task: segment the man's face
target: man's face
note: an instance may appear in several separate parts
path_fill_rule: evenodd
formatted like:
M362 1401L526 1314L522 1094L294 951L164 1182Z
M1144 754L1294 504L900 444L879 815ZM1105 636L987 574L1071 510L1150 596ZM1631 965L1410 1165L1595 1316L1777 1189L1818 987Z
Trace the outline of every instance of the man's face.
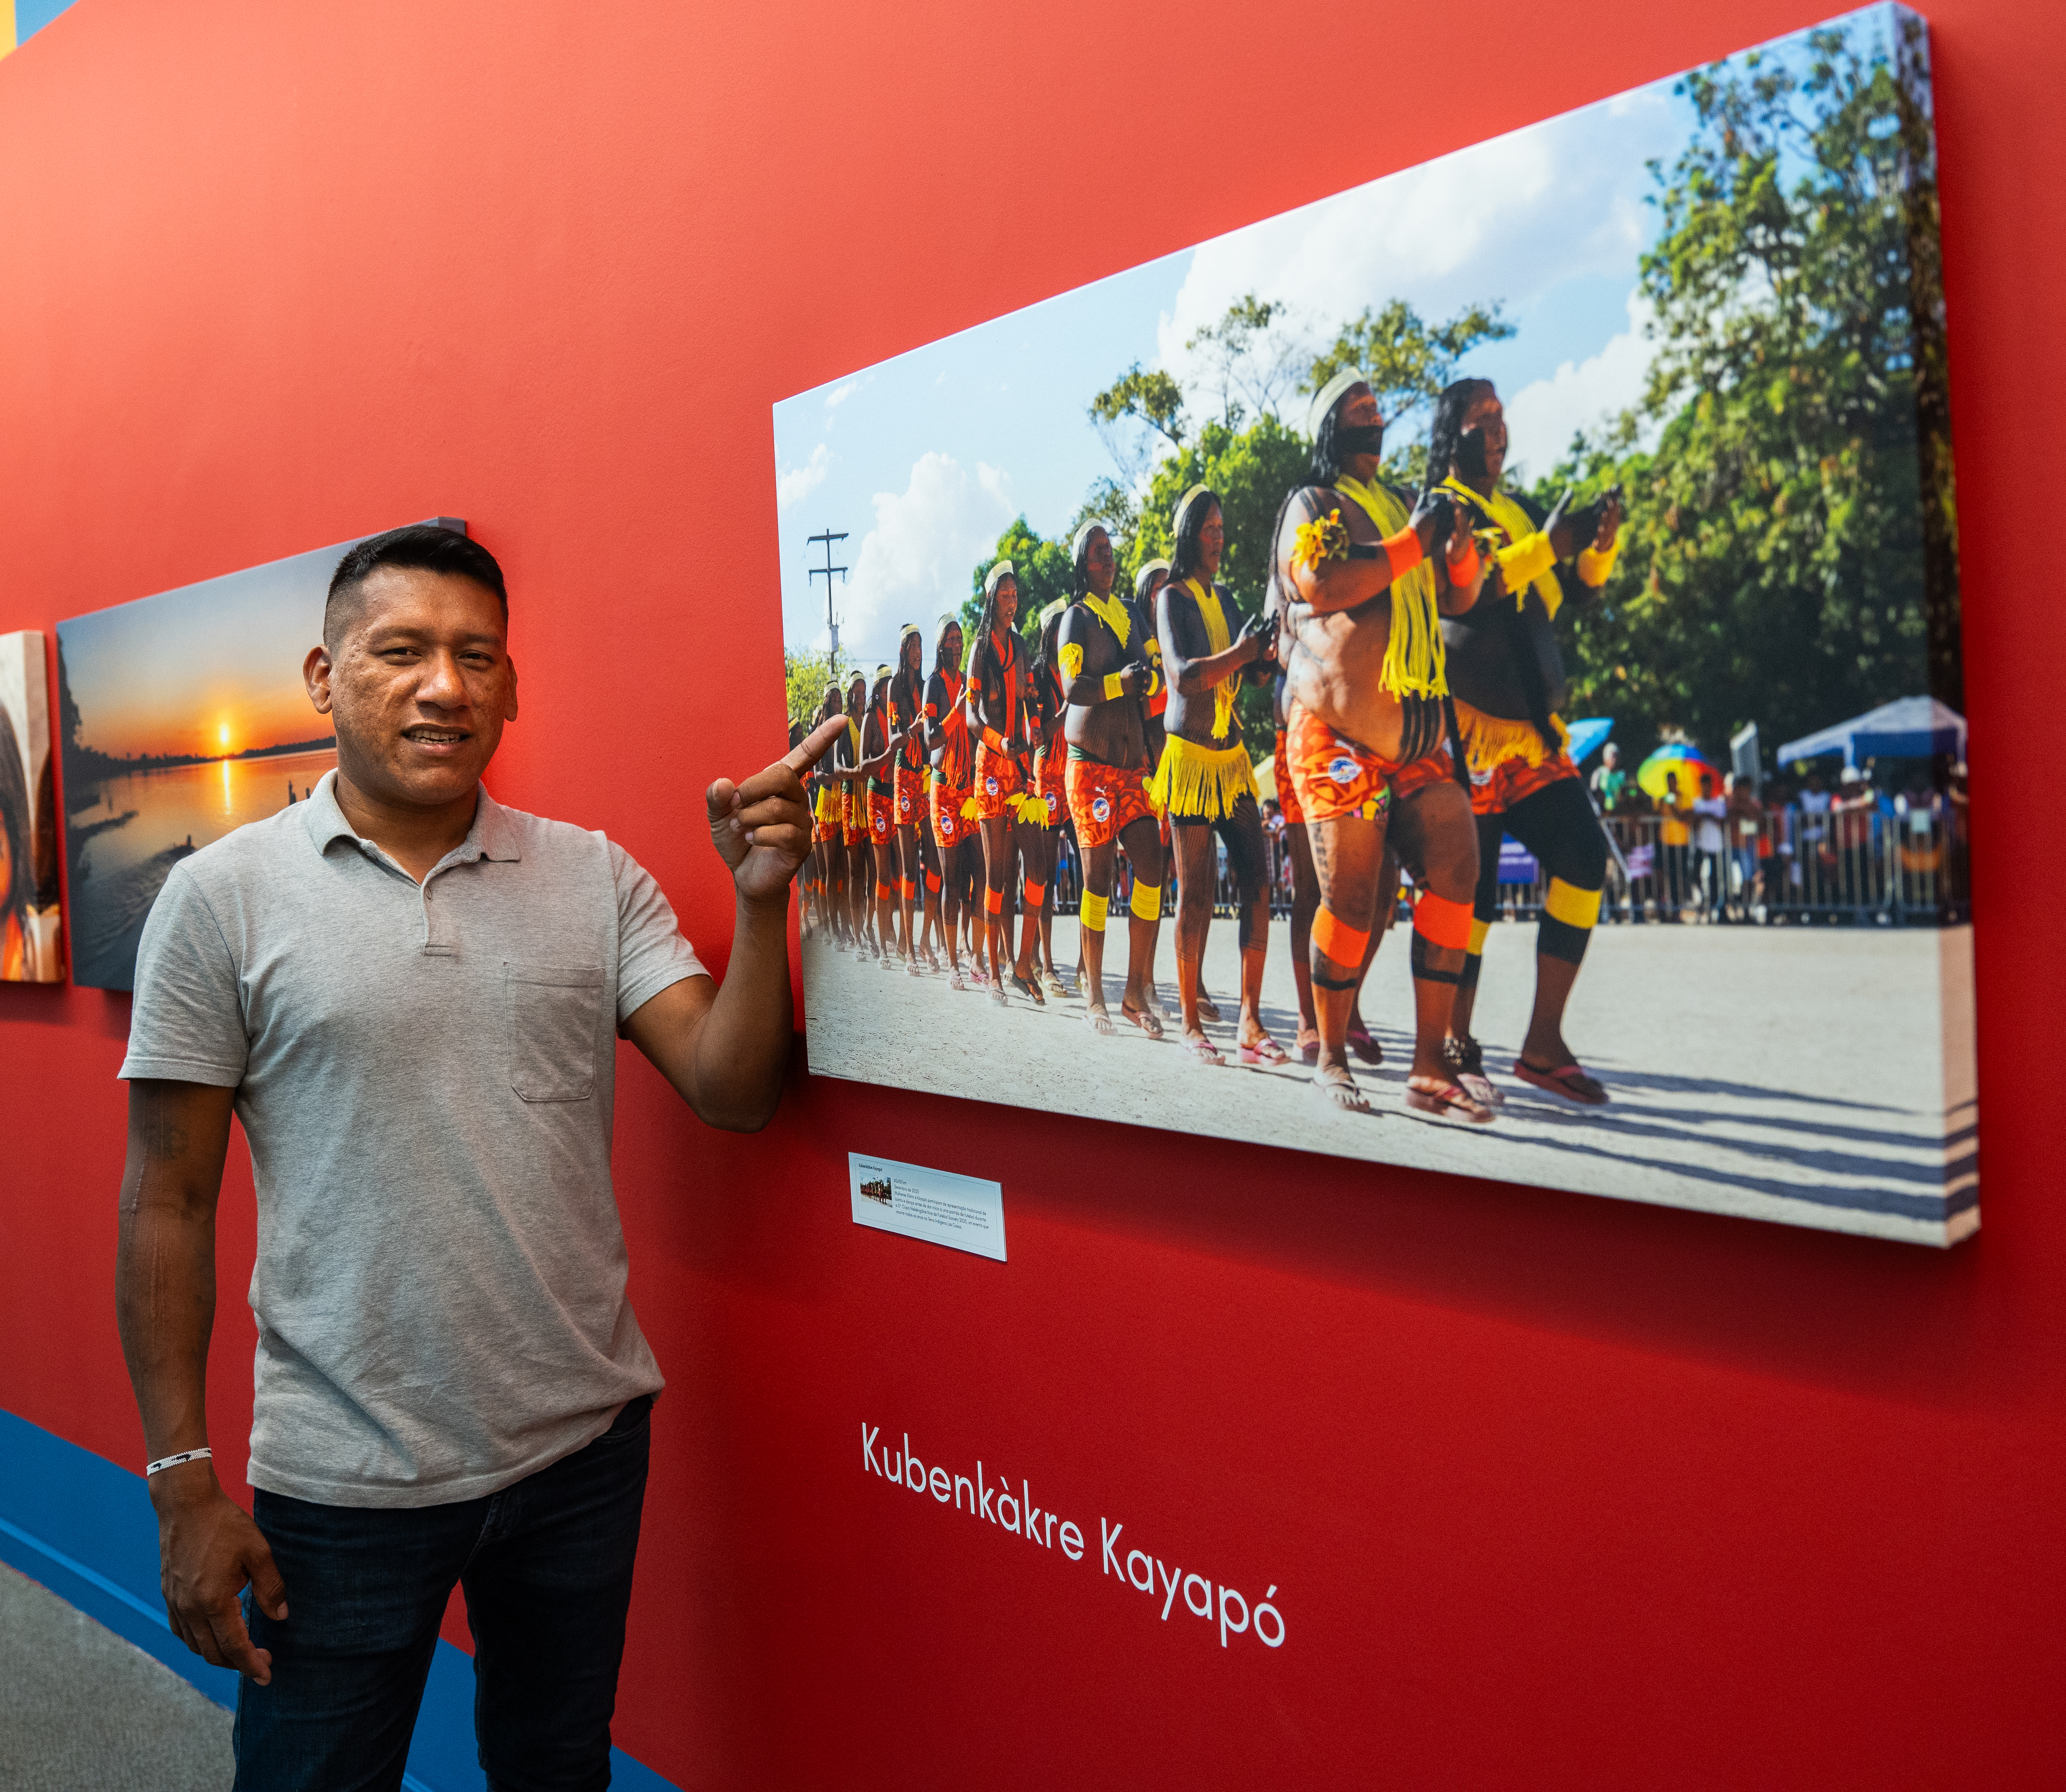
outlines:
M1367 384L1359 383L1351 387L1343 401L1339 413L1340 424L1351 428L1382 426L1383 420L1375 394Z
M848 710L849 714L857 716L865 706L867 687L865 675L857 673L850 683L848 696Z
M1019 594L1015 578L1007 575L998 583L995 596L996 622L999 628L1008 630L1015 625Z
M944 632L942 642L947 657L947 664L951 670L958 673L961 666L964 645L962 632L958 624L950 624Z
M1501 477L1508 444L1502 405L1496 395L1485 394L1476 399L1465 413L1461 433L1482 432L1485 476L1495 482Z
M1603 758L1606 768L1610 771L1618 768L1620 756L1618 748L1610 744L1604 749Z
M1150 576L1140 600L1148 609L1152 616L1157 593L1169 582L1167 570L1158 568Z
M380 566L363 582L356 607L334 647L314 649L305 664L305 679L314 707L334 719L341 772L367 796L405 806L439 807L471 794L497 748L504 724L517 714L516 670L507 653L505 618L496 594L468 578L421 569Z
M1092 530L1086 547L1085 566L1091 588L1101 597L1110 594L1116 573L1116 557L1108 533L1099 527Z
M900 647L900 663L901 669L914 672L918 670L922 647L922 637L915 633L904 636Z
M1225 534L1222 515L1219 506L1215 503L1209 509L1199 534L1201 572L1209 582L1217 573L1225 549Z

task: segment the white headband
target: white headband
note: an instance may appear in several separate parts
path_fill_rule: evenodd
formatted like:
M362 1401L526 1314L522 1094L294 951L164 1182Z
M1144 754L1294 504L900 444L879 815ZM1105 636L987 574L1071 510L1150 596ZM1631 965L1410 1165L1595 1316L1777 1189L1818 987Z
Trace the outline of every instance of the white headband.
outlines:
M1013 564L1009 559L1003 559L994 565L986 577L984 587L986 597L994 596L998 586L1005 577L1016 577Z
M1359 383L1368 384L1365 374L1352 367L1335 375L1315 395L1309 408L1306 432L1316 439L1329 414L1350 388Z
M1137 598L1144 599L1153 577L1158 571L1165 574L1170 571L1169 563L1166 560L1155 559L1145 563L1136 574L1134 587Z

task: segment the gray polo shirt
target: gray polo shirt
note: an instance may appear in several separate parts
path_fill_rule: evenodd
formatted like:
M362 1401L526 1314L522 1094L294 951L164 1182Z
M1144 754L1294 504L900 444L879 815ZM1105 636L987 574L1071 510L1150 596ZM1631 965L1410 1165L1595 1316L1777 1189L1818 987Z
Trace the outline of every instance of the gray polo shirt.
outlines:
M701 967L652 878L603 835L501 807L483 790L469 836L418 885L391 857L356 835L336 803L330 773L307 801L231 833L176 866L149 916L140 948L128 1053L119 1074L232 1087L253 1159L259 1224L249 1301L258 1323L250 1484L309 1501L356 1506L427 1506L487 1495L581 1447L606 1429L622 1404L663 1384L626 1295L626 1255L610 1172L616 1023Z

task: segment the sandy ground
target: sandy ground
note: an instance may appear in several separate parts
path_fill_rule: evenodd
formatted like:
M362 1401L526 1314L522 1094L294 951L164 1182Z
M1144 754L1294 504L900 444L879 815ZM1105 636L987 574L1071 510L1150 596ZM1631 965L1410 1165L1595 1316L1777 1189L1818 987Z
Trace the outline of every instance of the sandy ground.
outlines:
M1613 1097L1606 1108L1580 1109L1508 1076L1533 999L1534 927L1502 922L1489 934L1475 1028L1507 1104L1494 1125L1475 1128L1420 1116L1404 1106L1412 999L1404 935L1387 939L1364 991L1363 1011L1386 1053L1381 1068L1355 1067L1372 1113L1343 1113L1311 1089L1305 1066L1238 1067L1232 1060L1238 952L1234 923L1216 920L1207 946L1206 983L1226 1017L1208 1031L1229 1056L1225 1068L1201 1067L1174 1044L1172 926L1165 921L1157 961L1172 1040L1156 1044L1128 1026L1110 1039L1091 1032L1080 999L999 1009L983 991L952 992L944 974L912 978L809 939L803 948L809 1061L812 1072L1205 1134L1274 1141L1297 1149L1929 1243L1949 1244L1976 1227L1970 931L1861 928L1603 926L1597 931L1566 1021L1566 1038ZM1286 922L1274 924L1265 983L1265 1024L1290 1050L1298 1024ZM1055 920L1055 959L1075 988L1076 922ZM1108 961L1124 967L1124 935L1113 930ZM1116 1014L1120 982L1108 974L1106 998Z

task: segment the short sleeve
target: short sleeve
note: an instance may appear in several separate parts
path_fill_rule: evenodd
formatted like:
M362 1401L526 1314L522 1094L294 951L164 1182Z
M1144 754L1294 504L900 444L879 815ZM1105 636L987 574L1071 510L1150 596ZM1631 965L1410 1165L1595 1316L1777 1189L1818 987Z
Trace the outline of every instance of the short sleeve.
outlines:
M244 1079L249 1048L236 964L216 916L197 881L184 862L174 866L148 917L139 947L128 1049L118 1075L122 1079L160 1079L235 1089Z
M680 929L671 906L651 875L613 841L609 845L618 913L618 1019L620 1023L666 988L687 978L708 974Z

